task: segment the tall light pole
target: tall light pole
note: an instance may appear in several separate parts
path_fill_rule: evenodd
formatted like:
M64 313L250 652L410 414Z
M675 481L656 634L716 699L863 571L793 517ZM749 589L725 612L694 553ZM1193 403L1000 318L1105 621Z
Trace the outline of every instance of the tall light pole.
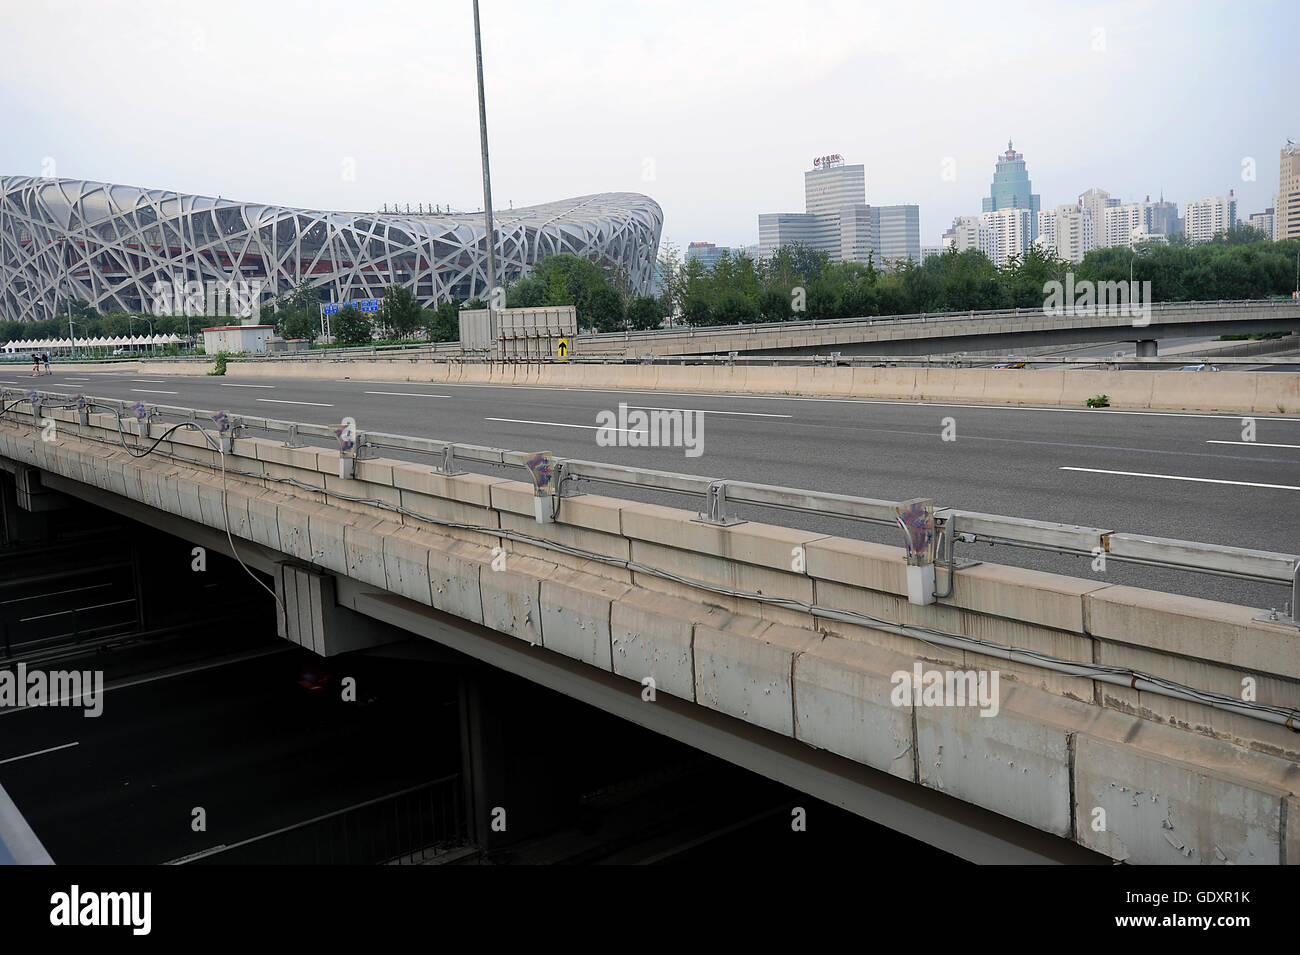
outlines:
M492 302L493 292L496 286L495 263L495 238L493 225L485 103L479 10L478 0L473 0L473 8L477 73L477 81L484 197L484 207L487 253L487 272L488 290L487 303L489 328L495 344L496 332L492 312Z
M60 255L64 265L65 281L68 286L68 298L67 302L69 331L71 352L73 357L75 357L75 337L73 331L73 322L71 308L71 285L66 253L66 244L69 240L66 236L60 239Z

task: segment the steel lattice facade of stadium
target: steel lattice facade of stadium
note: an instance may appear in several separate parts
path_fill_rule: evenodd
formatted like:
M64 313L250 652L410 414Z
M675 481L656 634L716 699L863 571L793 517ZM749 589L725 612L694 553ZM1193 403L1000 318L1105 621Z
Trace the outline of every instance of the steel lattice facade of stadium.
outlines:
M303 278L327 289L333 302L380 296L391 283L411 287L423 304L487 295L483 215L323 212L68 179L5 177L0 178L0 320L29 321L55 317L56 304L69 299L88 302L99 311L150 311L155 283L261 279L269 295L287 292ZM650 294L663 211L652 199L636 193L607 193L495 213L498 282L517 280L537 260L557 253L570 253L624 271L633 294Z

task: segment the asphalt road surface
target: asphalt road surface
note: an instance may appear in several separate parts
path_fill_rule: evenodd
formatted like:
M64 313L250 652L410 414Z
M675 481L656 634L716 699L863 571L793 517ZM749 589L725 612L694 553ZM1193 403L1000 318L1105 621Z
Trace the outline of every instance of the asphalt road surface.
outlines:
M106 672L102 714L88 719L80 706L0 710L0 780L57 864L156 864L247 839L402 789L459 769L454 689L440 696L425 680L403 685L402 663L389 663L382 676L372 672L384 664L351 659L330 662L339 675L356 674L359 700L382 684L379 700L364 706L315 697L296 683L302 669L314 666L311 654L272 639L227 659L191 660L169 668L160 654L145 655L139 674ZM93 655L58 661L59 669L88 670L115 664L115 659ZM206 813L206 831L193 831L195 808Z
M132 372L59 372L36 380L0 374L0 381L35 382L43 389L324 424L354 417L360 430L397 433L520 450L547 450L569 457L894 500L928 497L941 506L1289 553L1300 551L1300 416L1258 417L1253 441L1244 440L1242 416L1138 411L1011 407L848 399L824 399L341 380L226 380L216 377L163 377ZM702 455L688 458L683 448L600 447L596 442L598 412L616 411L621 401L631 407L704 411ZM1284 587L1120 564L1111 560L1105 571L1106 580L1278 609L1289 595ZM959 555L1087 577L1094 573L1087 559L977 544ZM750 508L740 516L899 544L894 529ZM655 500L697 510L703 505L694 498L593 487L593 492Z

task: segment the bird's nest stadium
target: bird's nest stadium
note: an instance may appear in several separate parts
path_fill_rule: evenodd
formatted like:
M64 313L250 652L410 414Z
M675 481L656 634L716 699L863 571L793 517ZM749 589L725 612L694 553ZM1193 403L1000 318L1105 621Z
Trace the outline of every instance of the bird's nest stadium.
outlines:
M389 285L406 285L424 305L488 295L483 213L449 214L327 212L69 179L0 176L0 321L33 321L54 318L60 302L85 301L99 312L148 312L156 289L194 283L246 281L262 290L263 302L306 280L335 302L380 297ZM494 213L498 284L516 281L538 260L563 252L590 259L623 275L632 294L649 294L662 224L662 210L654 200L637 193L603 193Z

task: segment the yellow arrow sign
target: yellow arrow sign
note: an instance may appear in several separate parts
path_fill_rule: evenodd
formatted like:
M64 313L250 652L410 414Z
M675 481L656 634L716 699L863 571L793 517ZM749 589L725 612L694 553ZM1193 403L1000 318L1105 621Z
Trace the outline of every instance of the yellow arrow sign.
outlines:
M562 338L558 340L557 353L559 360L566 361L569 349L569 345L567 339Z

